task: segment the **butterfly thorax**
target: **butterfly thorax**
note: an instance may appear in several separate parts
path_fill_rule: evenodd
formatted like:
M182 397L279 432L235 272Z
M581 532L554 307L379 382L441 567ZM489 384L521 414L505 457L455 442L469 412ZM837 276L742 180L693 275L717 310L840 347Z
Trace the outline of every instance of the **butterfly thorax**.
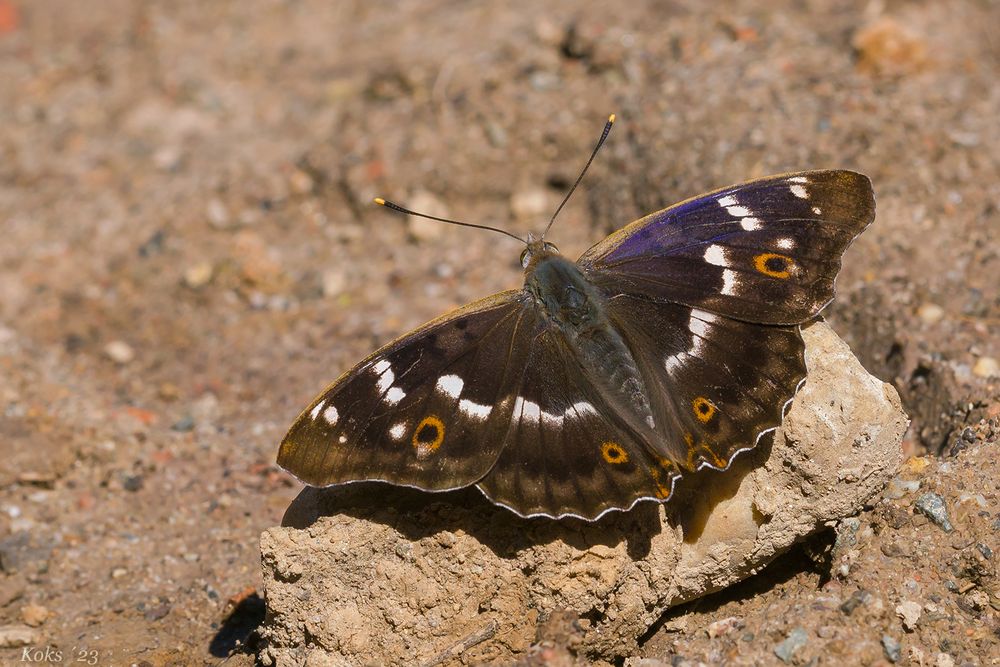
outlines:
M544 251L531 262L526 270L525 290L534 300L550 324L560 332L568 350L591 377L594 382L606 390L609 401L627 407L639 423L654 427L652 415L643 380L633 355L616 329L608 319L606 311L607 297L585 277L577 265L556 252Z

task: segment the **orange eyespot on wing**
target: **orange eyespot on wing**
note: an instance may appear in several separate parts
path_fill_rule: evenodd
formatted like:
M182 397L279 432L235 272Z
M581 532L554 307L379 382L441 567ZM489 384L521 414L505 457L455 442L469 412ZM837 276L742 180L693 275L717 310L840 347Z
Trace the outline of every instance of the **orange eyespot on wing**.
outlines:
M607 462L613 464L622 464L628 462L628 453L617 443L608 441L601 444L601 451L603 459Z
M412 443L417 453L418 459L432 454L442 444L445 434L445 427L442 421L436 415L428 415L421 421L413 432Z
M704 397L698 396L692 402L693 411L696 417L701 423L708 423L716 413L716 408L714 404Z
M781 279L787 279L791 275L790 271L794 266L794 262L790 257L775 253L762 253L754 256L754 265L757 271L770 277Z

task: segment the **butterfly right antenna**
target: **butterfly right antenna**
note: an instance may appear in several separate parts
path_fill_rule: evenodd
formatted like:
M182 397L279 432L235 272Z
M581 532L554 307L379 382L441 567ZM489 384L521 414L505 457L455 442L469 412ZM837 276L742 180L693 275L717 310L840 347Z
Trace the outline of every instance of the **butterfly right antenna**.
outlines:
M576 181L570 189L552 216L547 226L541 236L542 240L546 236L554 221L577 187L580 183L608 136L616 117L615 114L611 114L608 119L605 125L601 136L591 155Z

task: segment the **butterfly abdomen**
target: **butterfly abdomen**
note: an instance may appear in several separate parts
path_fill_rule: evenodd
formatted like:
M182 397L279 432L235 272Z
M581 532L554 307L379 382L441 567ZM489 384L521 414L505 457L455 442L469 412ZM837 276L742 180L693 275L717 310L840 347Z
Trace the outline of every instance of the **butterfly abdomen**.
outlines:
M655 428L654 422L643 379L637 364L624 340L611 323L606 314L606 296L587 279L575 264L558 255L553 254L543 258L533 266L526 279L526 288L534 297L553 326L559 329L566 343L564 349L606 393L611 403L627 408L639 428Z

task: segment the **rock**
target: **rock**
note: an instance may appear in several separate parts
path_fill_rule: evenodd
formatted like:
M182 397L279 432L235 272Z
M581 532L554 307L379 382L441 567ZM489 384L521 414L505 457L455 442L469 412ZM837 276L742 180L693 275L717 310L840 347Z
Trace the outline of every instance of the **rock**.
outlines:
M917 316L926 323L929 324L934 324L938 322L944 317L945 313L944 309L936 304L930 303L925 303L920 306L917 311Z
M791 662L796 651L805 646L808 641L808 633L803 627L795 627L789 634L786 639L777 645L774 650L775 655L785 663Z
M49 609L41 605L35 604L29 604L22 607L21 612L22 621L27 625L31 627L37 627L43 624L52 615Z
M0 627L0 648L17 648L38 645L41 641L41 633L34 629L25 625L4 625Z
M934 523L947 533L953 531L953 526L950 521L944 499L939 495L935 493L925 493L918 497L914 505L915 508L930 519Z
M891 662L894 663L898 662L901 658L901 646L899 642L889 635L883 635L881 641L886 658Z
M123 365L130 363L134 359L135 355L134 349L126 342L120 340L116 340L109 343L105 346L104 351L107 357L116 363Z
M583 618L579 650L593 659L635 654L639 637L671 607L721 589L753 575L805 536L857 513L897 473L907 421L894 388L867 374L845 344L823 323L803 329L810 375L773 440L738 458L724 474L708 470L678 482L675 499L665 505L642 503L629 512L611 512L599 521L523 519L488 502L473 488L438 495L374 484L303 490L287 511L282 527L267 529L261 537L263 576L268 612L261 630L266 644L261 655L265 664L413 663L428 660L496 622L496 634L462 653L462 662L510 661L531 646L539 620L565 608ZM806 480L812 487L808 497L801 489Z
M904 629L911 632L915 629L922 612L922 608L919 603L912 601L904 601L895 607L895 611L902 621Z
M995 358L984 356L978 359L972 368L972 374L978 377L985 378L996 377L1000 376L1000 363Z
M900 76L916 72L923 68L928 62L927 47L925 39L904 27L892 18L882 17L861 28L855 33L852 41L858 55L858 65L862 70L883 75Z
M188 287L194 289L199 289L205 286L212 280L214 272L214 266L209 262L200 262L186 269L184 273L184 284Z
M450 218L449 211L445 203L428 191L420 190L413 194L405 205L409 209L422 214L443 218ZM429 242L442 238L446 231L446 224L425 218L411 215L407 217L407 228L410 235L416 240L422 242Z

